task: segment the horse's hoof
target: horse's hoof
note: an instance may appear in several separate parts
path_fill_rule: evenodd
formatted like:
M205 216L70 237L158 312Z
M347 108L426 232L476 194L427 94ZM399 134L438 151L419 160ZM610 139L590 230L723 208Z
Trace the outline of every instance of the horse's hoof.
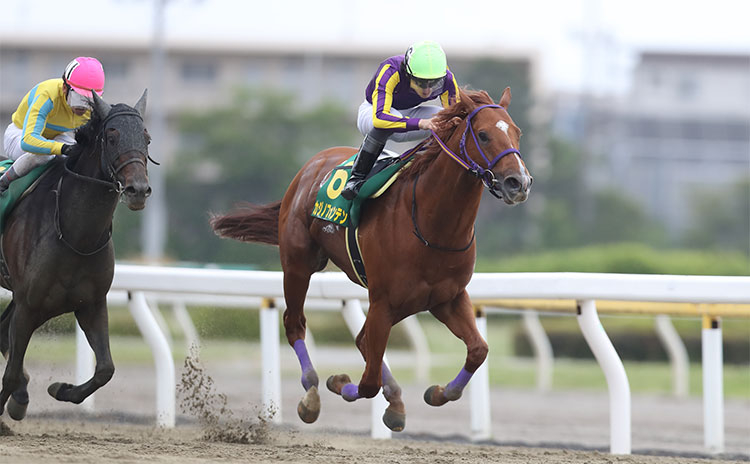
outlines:
M327 380L326 385L329 390L330 391L339 395L341 395L341 390L344 385L351 383L350 377L346 374L341 374L330 376Z
M398 432L402 431L405 427L405 413L401 413L396 411L389 407L386 410L382 418L383 422L389 429L393 431Z
M17 402L11 394L6 406L7 411L11 418L17 421L24 419L27 410L28 402L24 403Z
M319 416L320 410L320 397L316 386L312 386L306 393L302 399L298 404L297 411L299 416L302 421L309 424L315 422Z
M441 406L448 402L444 394L444 387L437 385L433 385L426 390L424 394L424 399L426 403L432 406Z
M66 392L74 386L67 383L57 382L49 385L47 392L54 398L60 401L70 401L64 397Z

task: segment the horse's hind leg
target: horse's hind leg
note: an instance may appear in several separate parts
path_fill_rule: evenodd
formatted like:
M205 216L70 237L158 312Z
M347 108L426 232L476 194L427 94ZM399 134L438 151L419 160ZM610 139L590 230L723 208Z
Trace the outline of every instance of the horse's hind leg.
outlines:
M285 266L284 275L284 293L287 306L283 317L283 321L288 342L293 348L299 360L302 372L301 383L306 392L298 404L297 413L304 423L312 423L316 421L320 412L320 399L318 391L319 379L310 359L305 343L306 319L304 315L304 302L312 272L305 270L305 266Z
M431 309L432 314L449 328L451 332L465 342L467 349L467 358L464 366L455 379L445 386L433 385L425 391L424 398L427 403L433 406L440 406L449 401L455 401L461 397L463 390L478 367L485 361L488 351L488 346L486 342L478 331L472 305L465 291L450 303Z
M7 405L8 414L15 420L22 420L25 416L29 400L27 389L29 377L23 366L23 361L31 336L40 323L29 318L23 308L18 308L12 300L0 319L0 349L7 361L2 381L2 389L0 393L0 414Z
M48 387L48 393L57 400L79 404L98 389L110 381L114 373L114 365L111 357L108 332L108 317L106 303L103 299L97 304L87 308L76 311L75 316L89 343L95 355L96 363L94 375L90 380L78 386L66 383L57 382L52 384Z

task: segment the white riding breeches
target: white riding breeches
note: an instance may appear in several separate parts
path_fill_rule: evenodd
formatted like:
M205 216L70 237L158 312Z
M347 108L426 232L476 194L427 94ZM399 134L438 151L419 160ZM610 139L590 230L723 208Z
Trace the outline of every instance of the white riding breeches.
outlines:
M47 163L53 159L56 155L41 155L23 151L21 147L21 143L23 136L23 130L19 128L12 122L6 129L4 137L4 148L6 157L14 161L13 168L18 176L22 176L26 174L36 167ZM68 131L60 134L54 138L55 141L67 144L75 144L74 131Z
M423 119L428 119L432 117L443 109L442 107L429 105L421 105L416 107L401 110L391 109L390 113L398 117L411 117ZM357 126L359 130L363 135L367 135L374 127L373 118L373 105L365 100L360 106L358 113ZM388 139L397 142L418 141L427 138L431 133L426 130L417 130L405 132L392 132Z

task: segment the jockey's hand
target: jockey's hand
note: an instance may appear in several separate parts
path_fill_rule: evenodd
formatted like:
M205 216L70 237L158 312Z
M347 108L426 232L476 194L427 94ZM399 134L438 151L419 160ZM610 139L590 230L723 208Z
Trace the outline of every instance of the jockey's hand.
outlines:
M420 119L419 124L419 129L424 130L431 130L433 131L438 130L438 126L434 123L433 118L428 118L430 119Z
M70 157L75 157L81 154L82 150L79 144L64 144L61 150L62 155Z

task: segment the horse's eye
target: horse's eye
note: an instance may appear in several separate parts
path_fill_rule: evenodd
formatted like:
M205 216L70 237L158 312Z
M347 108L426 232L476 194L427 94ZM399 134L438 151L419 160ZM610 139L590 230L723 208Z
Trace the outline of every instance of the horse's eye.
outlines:
M478 136L481 142L485 142L485 143L489 141L489 137L485 131L479 131Z

